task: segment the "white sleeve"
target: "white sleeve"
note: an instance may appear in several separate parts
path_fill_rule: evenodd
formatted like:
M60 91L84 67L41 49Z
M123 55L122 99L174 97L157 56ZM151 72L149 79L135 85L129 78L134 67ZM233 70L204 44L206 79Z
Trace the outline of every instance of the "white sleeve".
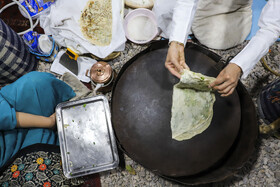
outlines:
M243 73L242 78L246 78L257 62L269 51L269 47L277 40L280 35L280 0L269 0L263 9L259 20L258 24L260 28L256 34L241 52L235 57L231 61L231 63L235 63L242 69Z
M169 39L169 41L177 41L182 43L185 45L187 41L188 34L190 33L191 26L194 16L198 0L176 0L176 4L173 11L173 15L172 22L171 31Z

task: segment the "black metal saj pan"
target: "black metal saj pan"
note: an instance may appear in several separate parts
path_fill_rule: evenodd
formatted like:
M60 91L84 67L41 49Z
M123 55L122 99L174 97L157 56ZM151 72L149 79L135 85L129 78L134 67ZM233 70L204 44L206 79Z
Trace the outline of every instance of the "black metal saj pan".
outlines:
M117 78L113 89L111 106L112 112L112 122L119 146L128 156L149 170L167 179L184 184L201 184L220 181L230 176L248 160L253 151L258 133L255 110L253 103L246 90L240 82L232 95L228 97L221 97L216 92L216 100L214 106L214 113L212 121L209 127L202 133L189 140L177 141L172 139L170 123L173 87L179 80L170 74L164 65L168 48L167 41L160 41L153 44L148 48L137 55L124 65ZM206 49L194 44L188 43L185 49L186 59L187 64L192 71L201 73L210 76L216 77L224 65L221 61L221 57L214 53Z

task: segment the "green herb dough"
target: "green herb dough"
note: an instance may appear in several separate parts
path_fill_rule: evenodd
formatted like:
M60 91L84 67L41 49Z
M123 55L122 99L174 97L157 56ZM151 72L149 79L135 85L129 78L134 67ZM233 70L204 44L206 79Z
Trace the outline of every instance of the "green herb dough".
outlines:
M180 82L173 86L173 94L172 113L171 122L172 138L179 141L190 139L195 136L201 133L208 128L212 120L213 114L213 107L215 100L215 95L216 94L212 93L212 89L207 86L216 78L206 76L199 73L195 73L186 69L181 77Z

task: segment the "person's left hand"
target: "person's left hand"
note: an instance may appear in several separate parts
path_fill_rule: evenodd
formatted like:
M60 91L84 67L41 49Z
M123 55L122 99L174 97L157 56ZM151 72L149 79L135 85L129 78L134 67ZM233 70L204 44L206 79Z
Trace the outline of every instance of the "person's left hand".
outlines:
M189 69L185 61L184 46L180 44L177 42L171 42L169 47L168 52L165 63L165 66L170 72L172 74L180 79L181 75L181 73L183 70L184 69Z
M241 68L237 65L233 63L230 63L220 72L215 81L212 82L209 86L216 90L220 93L222 97L228 96L232 94L234 90L237 85L242 72Z

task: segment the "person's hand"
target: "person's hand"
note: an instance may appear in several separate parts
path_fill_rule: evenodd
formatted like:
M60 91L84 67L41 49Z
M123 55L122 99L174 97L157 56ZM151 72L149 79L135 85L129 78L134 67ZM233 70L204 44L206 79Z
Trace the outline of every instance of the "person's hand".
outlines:
M220 93L222 97L228 96L232 94L234 90L238 83L238 81L242 73L242 72L241 68L237 65L233 63L230 63L220 72L215 81L213 81L209 86L216 90Z
M50 127L48 128L54 128L56 124L56 116L54 112L50 117L49 115L50 123Z
M181 77L181 73L183 70L184 69L188 69L190 68L186 65L184 51L184 46L181 44L177 42L171 42L169 47L167 57L165 62L165 66L170 72L170 73L179 78Z

